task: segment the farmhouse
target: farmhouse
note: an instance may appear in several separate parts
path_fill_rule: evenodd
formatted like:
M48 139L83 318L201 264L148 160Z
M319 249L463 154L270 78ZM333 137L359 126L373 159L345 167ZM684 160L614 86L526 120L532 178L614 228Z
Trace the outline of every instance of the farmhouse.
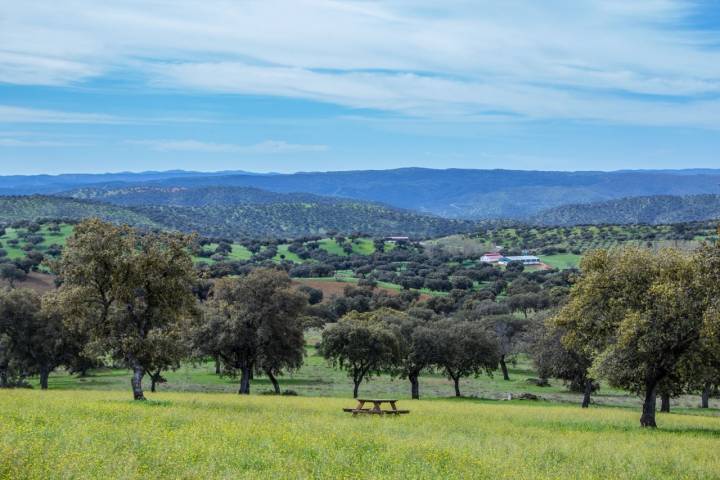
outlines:
M481 262L488 263L498 263L503 257L502 253L496 252L488 252L483 254L480 260Z
M538 265L542 262L540 260L537 256L525 255L520 256L506 256L497 261L501 265L506 265L511 262L520 262L524 265Z

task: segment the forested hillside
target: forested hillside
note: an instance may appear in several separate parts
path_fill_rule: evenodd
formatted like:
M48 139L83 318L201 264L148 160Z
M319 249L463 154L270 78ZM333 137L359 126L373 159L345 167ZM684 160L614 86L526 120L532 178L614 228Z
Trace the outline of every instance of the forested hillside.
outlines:
M361 232L372 236L401 235L413 237L431 237L458 232L469 232L475 229L474 222L445 219L440 217L423 215L374 204L350 201L323 202L296 202L242 205L209 205L193 207L163 206L145 206L132 208L168 228L184 231L198 231L204 235L234 238L250 236L271 237L296 237L306 235L324 235L330 232L350 233Z
M627 224L666 224L716 219L720 218L720 195L704 195L682 196L658 195L660 196L634 197L589 204L575 204L562 206L544 211L533 217L533 223L545 225L570 226L574 225Z
M153 205L197 207L211 205L219 205L223 206L283 203L305 202L333 204L344 201L335 197L326 197L304 193L278 193L251 187L211 186L193 188L189 187L135 186L124 186L91 187L81 188L59 193L56 195L81 199L87 199L127 206L142 206Z
M115 205L58 197L35 195L31 196L0 196L0 223L6 224L23 221L34 221L46 218L76 220L91 217L95 217L116 223L123 223L143 227L159 227L157 223L142 213Z
M272 237L295 237L309 235L323 235L328 232L347 234L361 232L374 236L401 235L422 238L471 231L475 228L474 222L453 220L410 212L376 204L336 199L315 199L305 194L305 201L293 201L296 197L264 192L268 195L267 203L261 203L228 205L220 201L197 206L158 205L122 206L93 201L51 196L26 196L0 197L0 223L6 223L47 218L77 220L92 217L97 217L110 221L138 226L163 228L188 232L197 232L205 236L217 236L233 238ZM283 201L270 203L272 195L281 197ZM127 199L133 195L128 192Z

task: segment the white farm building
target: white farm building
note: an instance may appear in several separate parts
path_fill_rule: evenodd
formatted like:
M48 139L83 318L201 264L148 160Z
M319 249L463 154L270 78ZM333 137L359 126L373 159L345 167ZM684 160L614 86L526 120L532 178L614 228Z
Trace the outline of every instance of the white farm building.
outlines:
M542 262L540 260L537 256L525 255L519 256L504 256L497 262L501 265L506 265L511 262L520 262L524 265L538 265Z

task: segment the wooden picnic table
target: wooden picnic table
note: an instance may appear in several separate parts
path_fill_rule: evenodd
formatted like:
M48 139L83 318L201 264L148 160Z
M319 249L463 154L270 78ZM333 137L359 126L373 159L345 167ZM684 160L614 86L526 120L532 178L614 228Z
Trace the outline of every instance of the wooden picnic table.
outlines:
M371 414L382 415L386 414L397 415L410 413L410 410L399 410L396 405L398 399L366 399L360 398L355 408L348 408L342 409L346 412L351 413L355 416L358 414ZM383 410L382 405L385 404L390 404L390 409ZM373 403L373 408L365 408L365 403Z

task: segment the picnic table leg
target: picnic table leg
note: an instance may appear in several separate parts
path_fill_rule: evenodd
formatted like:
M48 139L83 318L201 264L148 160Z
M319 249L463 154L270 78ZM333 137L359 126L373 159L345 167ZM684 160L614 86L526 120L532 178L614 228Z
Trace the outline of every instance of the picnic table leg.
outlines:
M390 402L391 407L393 411L397 411L396 404L396 403L397 402L394 401Z
M362 410L363 407L365 402L361 400L358 400L358 405L356 406L356 410ZM357 414L357 412L353 412L353 416L356 416Z
M374 404L373 411L377 413L382 413L382 411L381 402L373 402Z

